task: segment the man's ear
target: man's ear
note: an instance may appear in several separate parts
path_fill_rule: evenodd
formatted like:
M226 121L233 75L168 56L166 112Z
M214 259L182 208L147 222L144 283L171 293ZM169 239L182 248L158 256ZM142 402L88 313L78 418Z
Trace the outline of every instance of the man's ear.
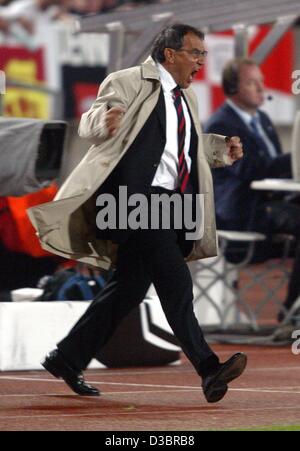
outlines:
M175 58L173 49L167 48L164 49L165 60L166 62L170 64L170 63L173 64Z

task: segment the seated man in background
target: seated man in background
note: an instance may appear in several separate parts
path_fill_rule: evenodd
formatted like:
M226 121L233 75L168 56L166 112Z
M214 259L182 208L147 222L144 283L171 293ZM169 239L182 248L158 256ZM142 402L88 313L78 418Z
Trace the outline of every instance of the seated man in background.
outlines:
M264 233L269 237L275 233L285 233L293 235L297 241L294 265L289 285L288 295L283 306L288 310L300 294L300 247L299 243L300 227L300 206L286 201L283 197L267 192L253 190L250 185L252 181L267 178L282 178L291 177L291 154L283 154L276 131L268 115L259 109L265 101L265 93L263 75L259 67L253 60L245 58L230 60L224 68L222 80L224 92L227 98L226 102L212 116L206 126L205 132L225 135L232 134L240 137L244 148L244 158L231 167L217 169L213 171L215 190L217 225L218 229L240 231L252 231ZM269 243L257 246L256 257L260 259L266 259L274 256L274 249ZM280 312L278 320L283 319L284 313Z

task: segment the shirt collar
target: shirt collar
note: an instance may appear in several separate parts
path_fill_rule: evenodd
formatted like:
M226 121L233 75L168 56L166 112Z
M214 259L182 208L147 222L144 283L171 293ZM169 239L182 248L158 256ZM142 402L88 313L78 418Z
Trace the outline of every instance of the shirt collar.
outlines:
M226 99L227 103L240 117L246 124L248 126L252 125L251 124L251 122L254 117L258 119L259 121L259 116L258 112L253 116L244 110L237 106L234 102L229 99Z
M172 76L160 63L156 63L160 75L160 79L162 86L164 92L171 92L177 85L177 84Z

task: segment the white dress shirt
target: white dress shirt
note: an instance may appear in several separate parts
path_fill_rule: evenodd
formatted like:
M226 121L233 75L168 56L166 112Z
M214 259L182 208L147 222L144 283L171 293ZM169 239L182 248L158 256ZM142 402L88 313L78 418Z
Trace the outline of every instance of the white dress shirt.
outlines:
M161 64L157 63L157 67L159 71L165 101L166 113L166 145L154 178L152 182L152 186L158 186L171 190L178 188L178 136L177 132L178 128L178 119L176 109L174 103L174 97L173 90L177 85L172 76ZM186 124L186 130L185 145L184 149L187 166L190 173L191 168L191 159L188 152L190 147L191 137L191 120L186 103L183 97L181 97Z

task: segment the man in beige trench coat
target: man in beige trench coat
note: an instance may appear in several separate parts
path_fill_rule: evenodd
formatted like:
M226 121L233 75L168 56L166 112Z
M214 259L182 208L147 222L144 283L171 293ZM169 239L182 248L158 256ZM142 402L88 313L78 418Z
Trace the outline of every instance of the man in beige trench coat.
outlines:
M243 156L242 146L238 137L228 138L217 135L202 135L197 110L197 101L190 86L194 77L204 64L206 53L203 32L187 25L178 24L165 28L155 40L151 57L140 66L117 72L108 76L101 85L98 97L89 111L83 115L78 133L93 144L85 157L63 185L54 201L31 209L29 213L44 248L57 254L107 269L113 264L115 269L107 285L70 332L45 359L43 366L57 378L62 378L78 395L97 396L99 391L85 382L82 373L90 361L111 336L119 323L132 309L142 302L150 284L154 284L167 319L183 350L202 379L203 392L208 402L218 402L226 394L229 382L242 374L246 365L246 355L238 353L222 364L207 344L193 311L193 285L186 261L213 256L217 254L215 218L212 181L210 167L218 167L233 163ZM197 239L188 241L185 227L177 229L172 218L169 228L163 228L160 218L159 228L135 229L129 226L125 227L102 229L96 221L96 198L109 193L120 207L121 201L118 197L120 187L126 187L128 196L142 194L149 200L152 195L165 195L168 199L175 194L186 200L190 194L201 215ZM169 215L176 217L176 205Z

